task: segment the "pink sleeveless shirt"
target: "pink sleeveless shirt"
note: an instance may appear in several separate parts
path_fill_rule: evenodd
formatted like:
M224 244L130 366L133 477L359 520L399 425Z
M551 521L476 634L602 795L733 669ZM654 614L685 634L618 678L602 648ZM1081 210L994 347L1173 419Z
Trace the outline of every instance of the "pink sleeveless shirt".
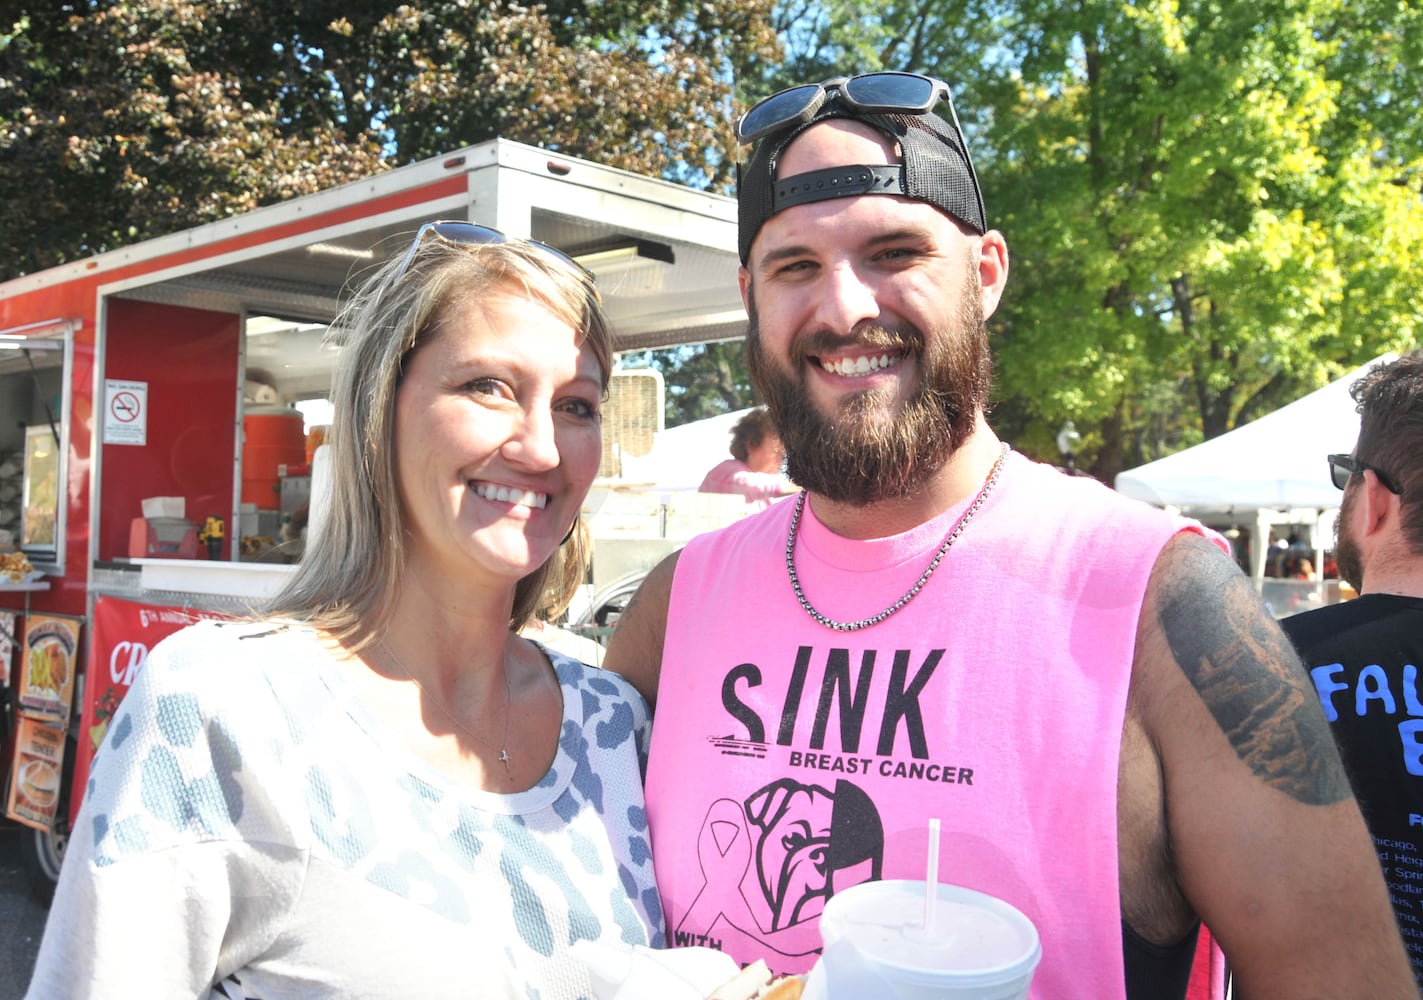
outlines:
M882 623L854 632L834 631L813 621L798 604L788 580L784 554L793 500L687 544L673 583L646 790L656 869L671 944L717 946L744 964L763 957L777 973L807 971L819 950L818 915L833 892L868 879L924 877L930 817L941 819L940 880L993 894L1024 910L1040 931L1043 953L1031 997L1057 1000L1122 997L1124 986L1118 878L1116 795L1119 747L1138 616L1150 571L1166 540L1193 523L1121 497L1093 480L1069 477L1010 453L995 489L913 602ZM858 543L834 536L806 508L795 549L796 570L811 604L828 617L849 622L878 613L910 589L967 502L902 535Z

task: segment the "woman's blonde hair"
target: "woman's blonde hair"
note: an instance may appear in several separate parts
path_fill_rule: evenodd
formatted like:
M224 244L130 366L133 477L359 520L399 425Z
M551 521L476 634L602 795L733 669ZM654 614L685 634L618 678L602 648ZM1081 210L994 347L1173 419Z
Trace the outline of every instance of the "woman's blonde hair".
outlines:
M345 306L332 328L344 341L332 389L330 506L319 535L308 548L290 583L263 608L264 615L305 621L329 632L353 650L374 641L387 622L405 566L404 527L392 447L396 400L405 360L436 333L446 309L497 290L515 288L573 327L598 360L606 393L612 365L611 332L592 276L548 247L522 240L483 244L458 244L431 237L404 260L396 258L381 267ZM517 584L509 628L522 629L547 600L550 578L586 573L587 548L569 542Z

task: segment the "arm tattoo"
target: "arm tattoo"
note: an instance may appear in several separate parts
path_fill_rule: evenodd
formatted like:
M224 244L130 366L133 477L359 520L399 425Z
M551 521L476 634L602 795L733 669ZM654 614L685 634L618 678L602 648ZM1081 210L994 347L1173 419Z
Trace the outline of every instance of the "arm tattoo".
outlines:
M1251 583L1207 541L1181 538L1173 546L1172 564L1158 602L1158 620L1175 659L1240 758L1258 778L1304 804L1327 805L1349 798L1351 791L1317 698L1303 683L1304 674L1284 634L1269 616Z
M631 596L627 599L618 617L626 617L631 615L638 606L641 597L643 593L643 588L640 584L633 592Z

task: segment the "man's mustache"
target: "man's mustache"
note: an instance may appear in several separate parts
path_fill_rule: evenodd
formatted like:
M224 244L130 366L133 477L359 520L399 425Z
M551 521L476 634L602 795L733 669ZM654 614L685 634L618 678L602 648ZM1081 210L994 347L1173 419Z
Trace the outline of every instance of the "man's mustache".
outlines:
M791 344L789 354L794 366L804 365L811 357L820 357L852 349L873 352L916 354L922 353L925 341L919 331L911 329L901 330L877 324L862 328L848 335L834 333L823 329L798 338Z

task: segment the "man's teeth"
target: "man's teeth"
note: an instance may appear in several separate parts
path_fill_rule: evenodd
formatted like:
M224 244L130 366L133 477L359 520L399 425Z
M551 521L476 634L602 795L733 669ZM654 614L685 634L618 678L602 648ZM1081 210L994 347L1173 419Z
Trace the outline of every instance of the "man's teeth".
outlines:
M548 498L546 494L539 493L502 486L481 483L474 486L474 492L483 498L500 502L537 508L545 508Z
M822 359L821 364L824 369L840 376L863 375L889 367L893 361L899 360L887 354L872 357L868 356L861 356L857 358L843 358L835 360L826 360Z

